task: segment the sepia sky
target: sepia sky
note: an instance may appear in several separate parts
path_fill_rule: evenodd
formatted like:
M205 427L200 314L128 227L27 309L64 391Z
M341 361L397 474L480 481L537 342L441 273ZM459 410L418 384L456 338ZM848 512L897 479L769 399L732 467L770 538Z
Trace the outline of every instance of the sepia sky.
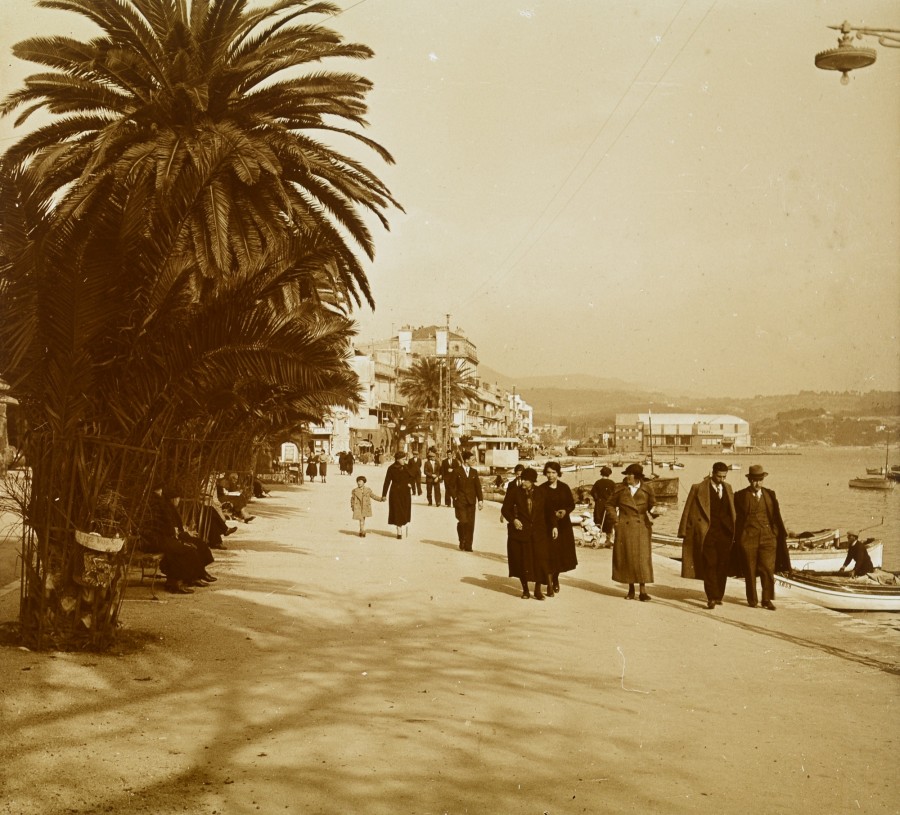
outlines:
M742 396L803 390L900 389L900 50L862 42L877 50L877 61L841 86L838 74L815 69L813 55L836 45L838 33L827 28L848 18L853 25L900 29L900 7L895 0L483 0L348 0L331 26L374 49L375 59L330 67L357 71L373 80L368 134L392 151L398 165L387 168L372 154L365 160L388 184L407 212L393 214L391 232L376 229L377 257L369 272L377 307L358 314L362 339L382 338L403 325L442 324L447 317L477 345L482 362L513 377L554 373L614 377L674 392ZM2 89L9 92L30 70L9 55L9 45L35 33L85 33L79 20L61 12L34 10L29 0L5 0L0 7ZM8 145L15 136L9 120L0 122L0 144Z

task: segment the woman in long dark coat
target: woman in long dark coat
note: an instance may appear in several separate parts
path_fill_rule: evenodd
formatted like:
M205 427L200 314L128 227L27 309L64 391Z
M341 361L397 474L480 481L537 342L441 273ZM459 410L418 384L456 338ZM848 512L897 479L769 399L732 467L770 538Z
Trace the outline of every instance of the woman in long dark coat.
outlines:
M646 602L651 599L645 590L645 585L654 581L653 575L651 534L652 528L651 516L655 501L652 490L644 485L643 468L640 464L633 463L624 470L625 482L618 485L607 503L607 514L616 519L612 564L612 579L619 583L627 583L629 587L626 599L635 599L634 583L639 583L639 599Z
M538 473L532 468L526 468L519 477L520 485L512 483L506 492L500 514L508 524L507 549L509 576L519 578L522 588L522 599L530 599L528 581L534 581L534 599L544 600L540 585L548 580L548 543L542 493L534 488Z
M557 461L548 461L544 467L543 474L548 480L538 488L544 495L546 527L550 543L549 555L548 596L553 596L555 592L559 592L559 573L576 569L577 563L576 548L570 516L575 507L574 497L569 486L560 480L561 468Z
M388 523L396 527L398 539L402 537L405 527L410 523L411 515L412 476L406 466L406 452L398 451L395 455L395 461L387 469L382 492L382 498L387 497L388 501Z
M317 456L312 452L309 457L305 472L310 481L314 483L315 478L318 473Z

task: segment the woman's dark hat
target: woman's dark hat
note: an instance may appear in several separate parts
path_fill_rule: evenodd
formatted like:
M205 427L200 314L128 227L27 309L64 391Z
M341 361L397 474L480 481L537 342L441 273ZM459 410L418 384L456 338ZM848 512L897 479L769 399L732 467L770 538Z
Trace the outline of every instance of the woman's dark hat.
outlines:
M764 467L761 465L751 465L748 472L746 476L748 480L751 479L762 479L768 475L768 473L764 471Z
M634 475L638 477L643 478L643 466L638 463L632 463L625 468L622 472L625 475Z

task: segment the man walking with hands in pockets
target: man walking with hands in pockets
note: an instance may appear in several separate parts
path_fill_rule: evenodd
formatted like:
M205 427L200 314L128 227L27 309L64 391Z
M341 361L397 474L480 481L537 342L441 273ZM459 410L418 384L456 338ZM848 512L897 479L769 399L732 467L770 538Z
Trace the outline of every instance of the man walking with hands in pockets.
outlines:
M747 475L749 486L737 492L734 497L736 516L735 538L737 554L736 572L745 577L747 602L750 607L756 607L758 603L756 580L758 574L762 588L762 608L774 611L774 572L790 570L790 559L786 544L787 534L775 492L762 486L763 479L768 475L761 465L751 465Z

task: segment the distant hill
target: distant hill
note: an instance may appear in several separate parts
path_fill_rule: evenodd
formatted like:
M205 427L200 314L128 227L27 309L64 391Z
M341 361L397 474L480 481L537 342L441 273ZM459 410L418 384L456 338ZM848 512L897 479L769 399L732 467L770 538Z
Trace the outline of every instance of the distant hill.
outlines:
M510 391L515 386L517 392L522 393L538 390L554 389L584 391L617 391L646 392L647 389L637 384L614 378L606 378L585 374L553 375L532 376L513 378L499 372L483 364L478 364L479 378L488 383L496 383Z
M479 376L484 382L495 383L508 390L514 389L534 408L535 423L571 424L601 429L611 426L617 413L647 412L730 414L737 415L753 423L800 411L804 414L826 416L836 419L855 417L900 417L900 392L874 391L865 393L828 391L822 392L804 391L792 394L743 398L724 396L701 397L678 395L650 389L636 383L587 375L555 375L512 378L484 365L479 365Z

